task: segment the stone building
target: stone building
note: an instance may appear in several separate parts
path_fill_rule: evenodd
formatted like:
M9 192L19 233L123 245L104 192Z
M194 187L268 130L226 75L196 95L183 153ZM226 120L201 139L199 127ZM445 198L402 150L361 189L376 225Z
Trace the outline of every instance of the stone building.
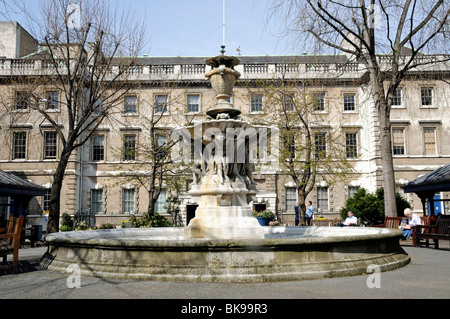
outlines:
M133 151L148 141L147 121L151 115L150 109L156 105L156 112L162 119L157 123L161 131L160 142L167 142L169 130L203 118L216 97L204 75L211 68L205 64L207 57L143 57L136 58L135 66L129 70L128 81L139 83L124 98L116 112L104 121L86 144L75 151L66 170L61 201L61 213L77 214L93 224L111 223L117 225L131 215L145 213L149 201L147 191L119 176L136 168L141 158ZM373 101L368 93L367 72L362 64L352 62L344 54L331 56L324 55L274 56L239 56L240 64L234 68L242 74L233 91L232 104L241 111L243 120L275 126L269 106L270 97L267 88L276 83L289 83L289 96L296 100L307 97L315 104L311 117L317 119L315 147L320 147L327 153L331 148L321 136L332 130L340 133L338 141L353 170L344 180L333 184L322 178L317 178L315 188L307 198L327 217L334 218L350 196L361 187L373 192L383 184L377 117ZM35 41L17 24L7 24L9 31L19 30L21 37L0 31L0 47L5 53L0 62L0 86L1 100L0 137L3 150L0 154L0 169L10 173L19 173L35 183L49 189L58 158L61 144L52 126L37 112L29 108L22 94L24 86L12 80L14 75L31 76L45 76L45 66L41 58L45 48L37 50ZM450 156L450 88L448 84L450 67L448 63L431 63L422 69L410 73L397 91L391 115L393 148L396 184L401 194L403 185L426 173L448 164ZM296 196L295 185L291 177L282 170L259 169L254 176L259 192L253 203L255 210L267 209L277 212L284 222L292 225ZM39 90L47 113L52 113L61 128L65 130L64 109L64 96L57 88L50 86ZM186 191L192 179L190 174L182 175L181 214L183 225L192 218L197 204ZM49 198L48 193L29 209L33 211L47 211ZM164 214L164 205L170 190L166 189L161 194L155 210ZM422 204L414 194L404 194L415 210L421 212ZM417 58L433 61L437 56L424 55ZM440 208L443 213L448 211L445 200ZM123 147L133 150L132 155L123 153ZM443 199L448 199L448 194L436 194ZM387 60L390 56L379 56L380 61ZM6 23L0 23L0 30L4 30ZM34 54L23 47L34 49Z

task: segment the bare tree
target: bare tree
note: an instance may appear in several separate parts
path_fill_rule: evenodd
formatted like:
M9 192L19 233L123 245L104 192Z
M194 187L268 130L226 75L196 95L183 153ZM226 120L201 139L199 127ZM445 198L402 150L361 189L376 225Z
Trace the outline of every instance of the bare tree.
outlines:
M172 128L175 124L175 127L191 123L195 116L185 116L186 109L177 107L185 104L183 100L186 91L177 88L178 82L163 81L155 98L151 95L150 99L157 99L155 100L141 100L141 104L147 111L140 114L139 121L139 125L144 133L141 138L141 143L129 148L125 140L120 147L115 149L116 157L121 157L122 161L114 165L115 170L122 173L113 175L114 178L118 178L117 182L121 183L125 182L133 185L137 188L142 187L147 191L149 199L147 210L149 214L155 213L156 203L164 187L168 188L172 184L180 183L181 176L185 176L188 169L185 165L181 165L176 159L172 158L172 148L180 141L171 139ZM169 114L169 109L171 123L167 123L167 114ZM123 161L124 158L132 159L132 161Z
M396 216L395 187L395 180L392 154L390 112L395 92L402 80L411 72L423 71L448 60L450 55L436 55L435 53L449 53L449 24L450 2L442 0L408 0L404 1L380 0L348 0L344 1L300 0L289 1L272 0L272 18L281 17L286 21L285 32L293 36L298 45L300 37L306 47L328 52L343 52L352 60L365 64L369 78L369 88L377 111L380 128L381 162L382 160L385 206L386 216ZM432 53L432 56L423 54L423 52Z
M48 232L55 232L59 230L60 202L63 181L69 161L77 156L75 151L88 141L102 122L117 112L117 106L123 103L123 98L133 85L133 81L127 81L136 66L135 58L145 43L145 25L127 12L117 12L112 9L109 2L104 0L80 0L75 2L67 0L46 0L41 3L42 24L37 31L41 33L40 51L26 58L31 61L39 61L40 69L35 62L33 72L26 70L20 75L13 78L27 94L27 106L34 111L29 113L30 118L36 115L56 132L61 146L53 176L50 201ZM47 87L58 92L60 97L52 101L53 96L41 96ZM61 112L48 112L49 107L54 101Z
M259 117L254 117L255 124L264 123L270 123L279 129L279 137L281 144L279 151L279 158L280 172L291 177L295 184L299 206L300 223L305 225L306 199L316 186L318 182L325 181L329 186L337 182L346 180L348 173L354 171L346 155L346 151L343 147L345 139L345 134L340 128L338 115L330 111L331 95L325 101L324 97L319 98L313 89L321 86L317 79L299 81L295 75L288 77L282 73L278 73L274 78L268 81L261 81L256 88L249 88L250 95L256 93L264 95L264 109Z

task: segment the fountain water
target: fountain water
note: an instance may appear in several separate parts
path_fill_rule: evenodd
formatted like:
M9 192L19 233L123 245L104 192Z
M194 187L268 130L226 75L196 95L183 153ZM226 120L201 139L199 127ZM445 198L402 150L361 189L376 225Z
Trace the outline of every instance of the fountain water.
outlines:
M186 228L156 228L97 230L49 234L44 238L49 250L40 262L50 270L65 272L70 265L78 264L82 274L106 277L161 280L187 281L242 282L295 280L365 274L369 266L378 266L381 271L392 270L406 265L411 260L399 245L400 231L376 228L350 227L263 227L252 217L249 202L256 193L256 186L252 176L253 166L251 159L253 126L240 119L240 111L234 108L229 99L234 83L240 75L234 68L240 60L223 54L205 61L213 69L206 74L216 94L216 103L206 114L210 117L202 123L181 129L176 136L187 135L197 151L194 155L194 180L189 193L200 202L195 217Z

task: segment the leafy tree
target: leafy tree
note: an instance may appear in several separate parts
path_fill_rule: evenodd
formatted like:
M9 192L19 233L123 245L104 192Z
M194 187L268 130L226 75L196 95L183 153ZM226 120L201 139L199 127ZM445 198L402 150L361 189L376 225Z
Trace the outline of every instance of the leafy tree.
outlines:
M341 210L341 217L345 218L349 210L353 211L355 216L361 219L361 223L367 226L383 224L385 215L384 213L385 209L384 205L384 192L383 188L379 188L374 194L369 193L366 189L362 188L346 201L346 205ZM411 208L410 204L398 193L395 194L397 209L397 216L403 216L403 212L405 208Z

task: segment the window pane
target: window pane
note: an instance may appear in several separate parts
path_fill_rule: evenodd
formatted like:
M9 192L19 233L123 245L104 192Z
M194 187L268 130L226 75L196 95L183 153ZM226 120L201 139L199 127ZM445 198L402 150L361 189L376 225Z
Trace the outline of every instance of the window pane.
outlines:
M91 212L94 213L99 213L103 212L103 190L101 189L94 189L96 190L91 190Z
M297 198L296 189L294 188L286 188L285 193L286 191L286 201L285 203L286 207L286 211L294 211L294 207L295 207L297 202Z
M398 106L402 105L402 90L401 88L397 88L394 93L393 98L392 105L394 106Z
M95 161L103 161L104 159L104 135L97 135L93 137L92 156L92 160Z
M355 194L360 188L359 186L349 186L348 189L348 197L350 198L354 196Z
M135 193L134 189L124 189L123 192L123 201L122 205L123 209L123 213L127 213L134 212L135 202L134 204L135 197Z
M44 135L44 159L55 159L57 156L57 133L55 132L46 132Z
M425 155L436 155L436 132L435 128L424 128L424 141Z
M130 97L125 97L124 113L127 114L133 114L137 113L137 97L135 96L128 96Z
M59 97L58 91L48 91L46 94L46 109L49 110L56 110L58 109Z
M316 159L318 159L322 158L326 156L326 134L324 133L318 133L316 134L315 135L315 151Z
M156 98L156 107L155 112L158 113L163 113L167 112L167 96L165 95L157 95Z
M162 213L166 212L166 210L165 206L167 202L167 199L166 190L162 189L164 190L161 190L160 194L156 202L155 209L157 213Z
M124 148L123 146L124 154L124 160L135 160L136 156L136 135L125 135L124 138Z
M344 111L354 111L355 109L355 94L344 94Z
M324 111L325 109L325 94L323 93L316 93L313 95L314 103L314 110L317 111Z
M433 89L428 87L426 88L421 88L421 97L422 105L425 106L432 106L433 104Z
M47 211L48 212L50 208L50 203L51 189L47 189L46 192L43 197L42 204L43 211Z
M317 206L324 211L328 211L329 210L328 201L328 187L318 187L317 190Z
M393 143L393 155L404 155L405 153L405 146L404 133L404 129L402 128L394 128L392 129Z
M14 132L13 135L13 159L25 159L26 157L26 136L27 136L26 132Z
M251 112L262 112L263 106L263 95L257 94L255 95L251 95Z
M16 92L15 99L14 109L17 110L26 110L28 109L28 105L29 99L28 94L25 92Z
M294 111L294 94L288 94L284 96L284 99L286 111L291 112L289 111Z
M346 133L346 154L347 158L355 158L358 156L357 151L357 134L355 133Z
M187 98L187 112L192 113L198 113L199 111L199 95L188 95Z

